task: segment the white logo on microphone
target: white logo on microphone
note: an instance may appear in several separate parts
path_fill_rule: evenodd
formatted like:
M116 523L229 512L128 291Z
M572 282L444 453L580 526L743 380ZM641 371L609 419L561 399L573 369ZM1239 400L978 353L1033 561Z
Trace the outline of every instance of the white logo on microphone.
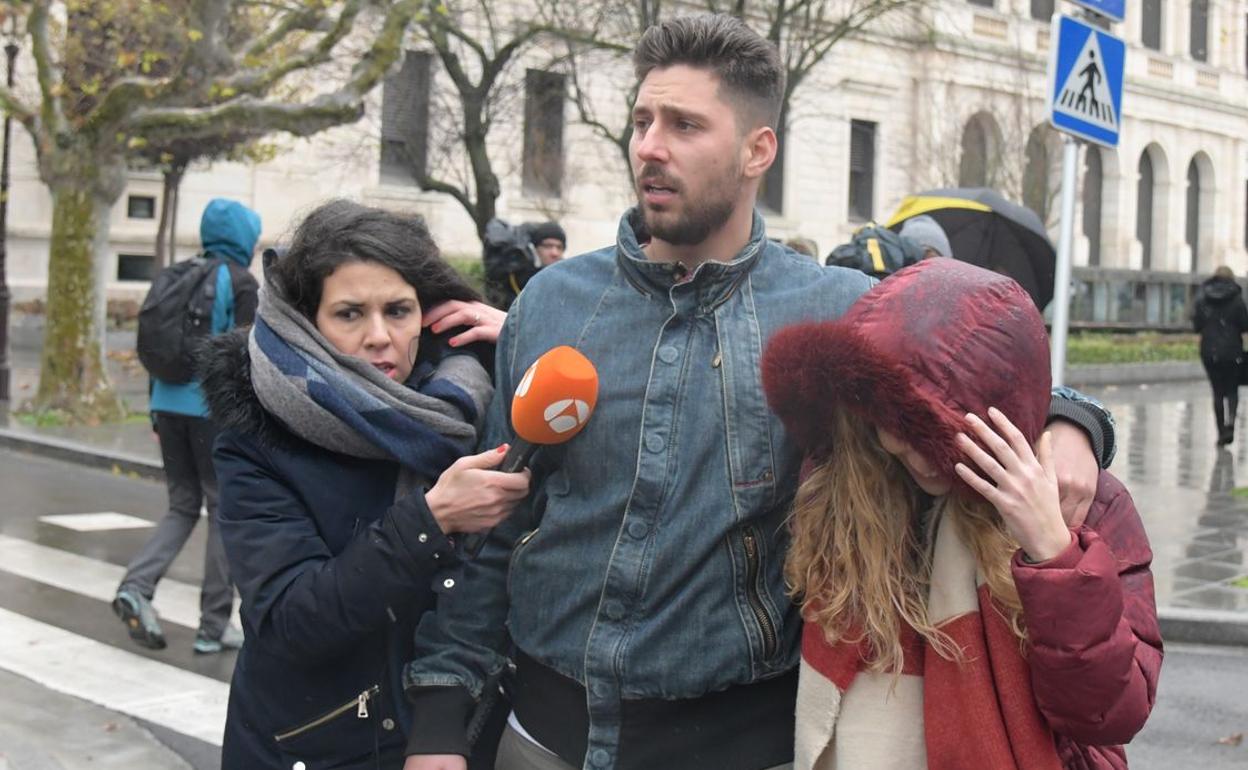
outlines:
M561 434L575 429L588 419L590 412L590 407L586 402L578 399L561 399L547 406L543 415L549 426L556 433Z
M539 361L535 361L530 367L523 377L517 388L515 393L516 397L523 398L527 393L533 381Z

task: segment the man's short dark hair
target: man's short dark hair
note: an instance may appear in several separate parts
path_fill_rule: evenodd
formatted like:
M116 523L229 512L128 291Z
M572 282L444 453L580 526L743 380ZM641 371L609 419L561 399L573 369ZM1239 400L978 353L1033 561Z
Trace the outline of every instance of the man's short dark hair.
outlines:
M753 128L762 125L777 128L785 83L785 71L776 47L734 16L702 14L672 18L650 27L642 36L634 51L634 68L639 83L653 70L681 64L710 70L719 78L724 96L738 107L738 115L744 118L743 127Z

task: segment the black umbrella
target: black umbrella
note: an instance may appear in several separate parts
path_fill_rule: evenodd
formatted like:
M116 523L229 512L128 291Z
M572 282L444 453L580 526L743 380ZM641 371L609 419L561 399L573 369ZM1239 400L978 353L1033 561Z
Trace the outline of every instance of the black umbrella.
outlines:
M987 188L943 188L924 192L905 198L887 226L898 232L905 220L924 214L933 218L942 228L948 237L954 258L1008 275L1020 283L1042 311L1053 296L1056 252L1038 215L1030 209L1007 200L997 191Z

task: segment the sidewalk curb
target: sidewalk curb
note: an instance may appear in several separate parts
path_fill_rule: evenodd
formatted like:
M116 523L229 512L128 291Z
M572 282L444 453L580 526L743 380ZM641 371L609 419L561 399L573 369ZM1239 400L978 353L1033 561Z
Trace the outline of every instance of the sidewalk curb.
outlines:
M122 473L136 475L142 478L163 482L165 478L162 464L153 460L123 452L102 450L76 442L47 436L42 436L0 427L0 446L41 456L75 463L105 470L116 470Z
M1248 613L1230 611L1172 607L1159 608L1159 620L1162 637L1165 642L1178 642L1230 646L1248 646Z

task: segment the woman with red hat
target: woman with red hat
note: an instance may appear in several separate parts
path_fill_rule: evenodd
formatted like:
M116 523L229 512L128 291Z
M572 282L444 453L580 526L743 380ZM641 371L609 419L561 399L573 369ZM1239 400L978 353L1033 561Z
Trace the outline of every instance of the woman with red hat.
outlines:
M1141 729L1153 705L1162 655L1152 584L1150 546L1131 497L1117 479L1102 471L1094 504L1084 523L1072 530L1062 518L1048 435L1043 433L1050 397L1048 340L1041 317L1022 288L1008 278L954 260L929 260L899 272L870 291L841 320L791 327L775 335L764 357L764 382L769 402L807 453L806 476L795 501L787 576L805 616L797 709L796 768L1058 770L1127 768L1124 745Z

